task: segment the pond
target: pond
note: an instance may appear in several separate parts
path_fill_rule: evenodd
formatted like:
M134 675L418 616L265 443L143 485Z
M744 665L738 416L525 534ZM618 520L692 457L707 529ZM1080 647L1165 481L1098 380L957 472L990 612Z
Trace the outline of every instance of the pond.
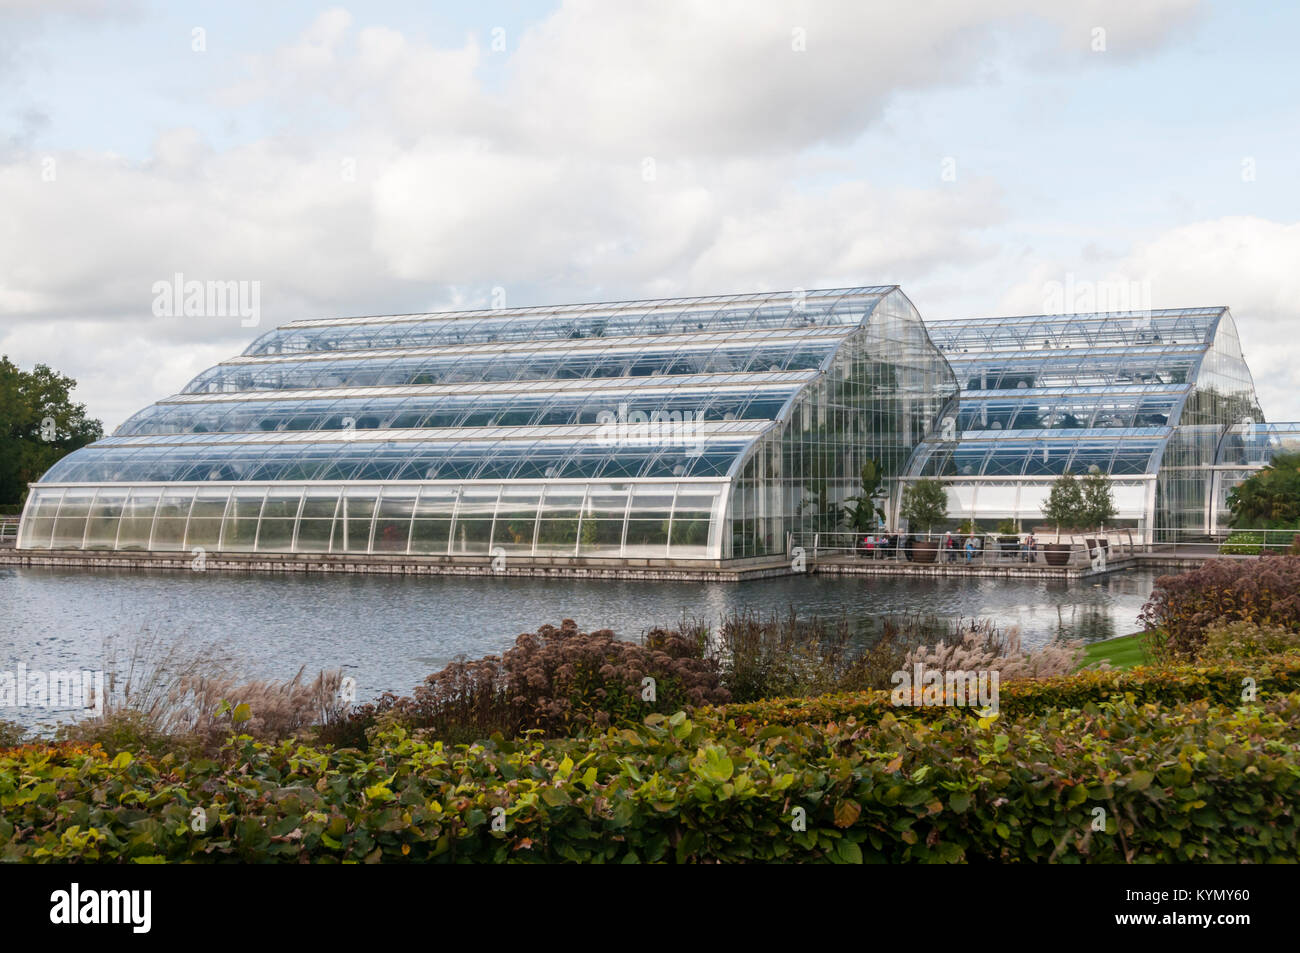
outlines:
M358 699L366 701L385 691L408 692L426 676L461 654L471 658L504 651L518 634L571 617L585 630L609 628L625 639L690 618L714 623L734 611L786 614L792 606L801 617L846 615L855 622L911 613L990 619L1002 627L1018 626L1027 647L1061 638L1100 640L1138 630L1137 614L1151 591L1156 572L1131 571L1085 580L797 576L732 583L470 577L428 577L96 571L24 568L0 570L0 672L15 672L21 663L30 670L103 669L106 642L127 647L146 638L182 643L251 677L291 677L304 665L309 675L337 668L356 679ZM0 707L0 718L31 723L47 720L48 713Z

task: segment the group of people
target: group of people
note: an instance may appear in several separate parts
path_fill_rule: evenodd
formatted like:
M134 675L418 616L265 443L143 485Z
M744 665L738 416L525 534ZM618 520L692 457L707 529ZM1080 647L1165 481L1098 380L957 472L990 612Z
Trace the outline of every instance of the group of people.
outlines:
M876 559L889 558L901 554L908 560L912 560L912 546L918 540L915 535L902 536L885 534L868 534L859 538L856 548L859 556ZM971 533L961 540L961 533L945 532L940 546L947 562L955 562L964 555L965 562L970 563L984 554L985 537ZM1035 562L1039 544L1032 533L1018 539L1016 550L1001 549L1004 554L1018 555L1023 562Z
M957 561L959 553L964 553L966 563L970 563L976 558L982 555L984 550L984 537L970 533L965 539L964 543L958 543L958 536L949 531L945 533L941 546L948 563ZM1035 562L1038 544L1032 533L1018 539L1016 550L1002 549L1003 554L1018 554L1022 562Z
M859 555L869 558L884 558L895 554L899 540L897 536L884 534L878 535L871 534L861 537L857 547Z

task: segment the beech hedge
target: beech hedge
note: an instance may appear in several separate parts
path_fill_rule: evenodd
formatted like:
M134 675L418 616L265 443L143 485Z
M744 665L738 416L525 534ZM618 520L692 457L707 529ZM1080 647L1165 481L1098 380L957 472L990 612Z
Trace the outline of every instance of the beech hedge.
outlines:
M582 739L506 741L450 746L417 738L396 727L376 735L369 751L264 744L239 736L218 760L108 756L95 747L35 745L0 752L0 860L134 862L1010 862L1268 862L1300 857L1300 831L1294 807L1300 796L1300 691L1239 705L1200 700L1163 708L1122 695L1075 709L974 718L949 708L923 719L884 711L868 725L849 717L820 724L769 724L755 731L695 721L682 712Z
M1002 683L999 687L999 711L1005 716L1043 713L1058 708L1078 708L1120 696L1136 702L1172 705L1203 699L1222 704L1239 705L1249 687L1259 696L1300 690L1300 652L1287 652L1248 661L1236 660L1223 663L1136 668L1128 670L1084 670L1065 676ZM832 694L811 698L787 698L718 706L697 712L697 719L712 726L726 723L750 731L775 724L824 723L852 718L859 724L870 724L889 714L900 714L887 690ZM906 707L910 716L946 718L953 708L935 707ZM956 709L976 718L976 710Z

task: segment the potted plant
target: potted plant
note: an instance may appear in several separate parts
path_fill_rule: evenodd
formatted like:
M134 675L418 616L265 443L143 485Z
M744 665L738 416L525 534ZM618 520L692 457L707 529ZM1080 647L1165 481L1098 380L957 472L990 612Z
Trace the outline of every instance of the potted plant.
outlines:
M843 517L847 525L857 534L874 532L884 521L884 512L877 502L880 497L883 480L883 474L878 462L873 459L863 465L860 471L860 493L845 501L851 505L843 507L844 512Z
M906 485L902 493L899 516L907 522L909 529L914 531L922 526L928 537L934 525L946 521L948 517L947 504L949 499L941 481L930 479L921 479ZM936 561L940 541L927 538L913 543L913 561L920 563L931 563Z
M1044 546L1044 558L1048 565L1063 566L1068 564L1072 546L1060 543L1061 529L1074 530L1086 524L1088 517L1083 490L1078 481L1068 469L1053 482L1048 499L1041 508L1045 518L1056 527L1057 541Z

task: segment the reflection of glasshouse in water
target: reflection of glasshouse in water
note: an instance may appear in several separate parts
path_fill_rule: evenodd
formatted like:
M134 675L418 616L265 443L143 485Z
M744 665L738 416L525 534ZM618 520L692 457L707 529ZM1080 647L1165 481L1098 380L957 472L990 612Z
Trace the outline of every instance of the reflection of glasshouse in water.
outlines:
M947 483L952 517L1037 522L1051 479L1096 467L1112 475L1120 523L1149 533L1202 532L1220 522L1227 490L1300 434L1300 425L1265 424L1226 308L923 322L895 286L840 290L292 322L255 340L242 355L203 372L180 392L133 415L116 433L59 461L31 491L20 531L21 548L439 556L719 561L786 553L790 534L843 530L845 503L862 494L860 470L874 462L895 501L900 481L936 476Z
M455 557L499 552L518 556L718 559L784 552L790 531L835 527L841 504L858 489L858 472L871 459L893 478L956 390L951 372L929 340L914 307L896 287L296 322L259 337L242 355L204 372L177 394L137 413L111 436L62 460L31 490L19 541L27 548L387 554Z

